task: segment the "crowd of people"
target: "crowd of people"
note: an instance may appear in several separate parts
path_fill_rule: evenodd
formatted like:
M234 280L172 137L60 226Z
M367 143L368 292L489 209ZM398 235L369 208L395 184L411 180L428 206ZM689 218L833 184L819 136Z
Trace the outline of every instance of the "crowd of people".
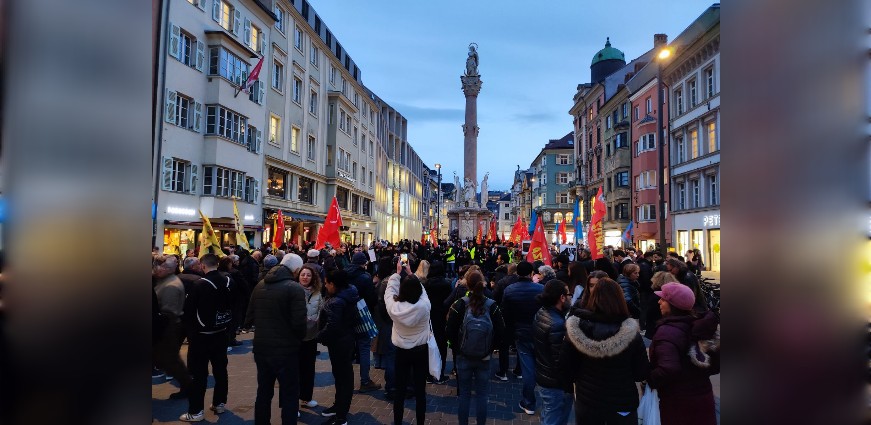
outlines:
M699 287L699 275L704 268L700 253L688 252L687 262L678 253L606 248L604 257L592 260L589 251L579 247L573 262L567 252L553 252L553 266L525 261L520 248L493 242L482 244L442 241L436 246L415 241L377 241L366 247L347 244L317 250L311 245L284 245L274 250L267 246L250 252L239 247L224 247L225 256L186 254L185 258L153 252L153 375L176 379L181 389L169 397L189 400L180 421L203 421L209 365L215 382L209 409L218 415L226 411L228 390L227 355L238 344L237 335L253 332L253 356L257 371L255 424L269 424L276 380L282 424L295 424L300 406L319 407L313 395L318 343L327 348L334 383L334 399L320 413L328 424L347 424L354 392L381 391L394 404L394 423L401 425L406 399L415 399L416 423L423 423L427 413L426 384L444 384L456 376L459 424L468 424L474 392L477 424L486 424L490 383L508 381L511 352L517 352L512 374L523 382L519 411L531 416L540 411L542 424L567 424L573 409L577 424L636 424L640 387L657 388L662 424L717 424L710 376L719 373L719 314L709 310ZM430 376L428 339L433 335L442 361L440 376ZM383 386L370 378L372 364L385 371ZM185 339L188 344L186 365L181 359L180 350ZM356 361L359 378L353 375Z

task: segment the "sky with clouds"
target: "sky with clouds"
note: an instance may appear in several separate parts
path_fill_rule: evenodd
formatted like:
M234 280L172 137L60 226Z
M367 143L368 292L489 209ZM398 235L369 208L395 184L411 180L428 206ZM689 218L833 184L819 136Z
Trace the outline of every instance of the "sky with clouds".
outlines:
M332 1L310 0L310 4L360 68L363 83L408 119L408 140L423 160L431 169L435 163L442 163L443 181L451 181L453 172L463 175L463 125L465 101L459 77L464 73L469 42L478 43L479 71L483 84L478 100L478 180L490 171L489 190L509 189L517 166L525 170L548 140L561 138L572 130L572 118L568 114L577 85L590 81L590 63L594 54L604 47L606 37L610 37L612 46L623 51L628 62L653 48L653 33L665 33L672 40L713 3L686 0L594 2L576 0L532 1L416 1L410 0Z

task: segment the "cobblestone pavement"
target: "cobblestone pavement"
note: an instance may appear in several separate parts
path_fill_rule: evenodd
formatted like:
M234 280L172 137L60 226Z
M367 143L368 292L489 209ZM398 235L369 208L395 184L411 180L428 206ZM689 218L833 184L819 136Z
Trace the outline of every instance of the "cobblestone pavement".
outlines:
M219 416L206 409L204 422L232 425L236 424L253 423L256 391L256 369L251 352L252 334L242 334L237 338L245 344L234 348L229 355L229 382L228 411ZM521 395L522 383L509 373L509 382L491 380L488 404L488 424L509 424L522 425L539 424L538 410L536 416L530 416L520 411L518 405ZM349 424L391 424L393 419L392 404L386 401L382 390L362 394L354 393L348 420ZM299 424L320 424L327 420L319 415L323 409L332 405L334 393L332 377L326 348L319 345L321 353L317 358L314 397L321 405L314 408L301 407ZM427 415L426 424L457 424L456 380L452 378L444 385L427 384ZM176 381L168 382L163 378L152 379L152 423L185 424L177 419L187 408L187 400L168 400L169 395L178 390ZM413 424L415 400L406 400L404 423ZM272 423L280 423L280 411L277 400L277 390L273 400ZM383 385L383 370L372 367L369 372L373 381ZM207 407L211 401L213 380L210 376L205 402ZM719 375L713 377L715 394L719 403ZM495 357L490 361L493 373L499 366ZM355 388L359 386L358 366L355 364ZM474 424L474 399L469 417ZM186 358L187 345L182 347L182 359ZM451 356L449 352L447 369L452 370ZM510 366L515 366L515 359L512 354Z

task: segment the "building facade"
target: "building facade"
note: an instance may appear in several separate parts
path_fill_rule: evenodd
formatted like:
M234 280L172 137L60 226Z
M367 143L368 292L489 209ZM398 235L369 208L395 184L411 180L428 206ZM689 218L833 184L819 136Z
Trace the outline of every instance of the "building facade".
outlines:
M498 203L497 228L498 236L503 239L507 239L510 235L513 226L516 221L516 217L514 214L512 204L513 204L511 191L505 194L497 201Z
M548 242L556 242L556 226L564 219L570 223L573 218L573 206L570 194L570 189L574 180L574 133L573 131L559 139L550 140L542 149L536 157L530 167L533 171L532 186L532 201L538 217L542 220ZM567 241L572 241L574 237L574 230L572 226L566 225Z

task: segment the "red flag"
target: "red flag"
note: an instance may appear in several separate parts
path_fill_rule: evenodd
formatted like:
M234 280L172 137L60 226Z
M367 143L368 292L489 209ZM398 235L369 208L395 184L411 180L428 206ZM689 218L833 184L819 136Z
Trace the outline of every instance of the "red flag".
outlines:
M478 225L478 230L476 236L476 244L480 244L482 243L483 229L483 222L479 220Z
M273 228L274 232L273 239L273 250L276 251L279 249L284 242L284 238L285 228L283 215L281 210L279 210L275 219Z
M522 239L520 240L529 240L531 237L528 231L528 225L523 220L522 224L522 228L520 230L521 237Z
M601 186L591 204L592 214L590 227L587 233L587 243L589 247L592 260L604 257L604 236L602 226L602 222L605 215L605 202Z
M315 249L320 249L324 248L326 243L330 242L335 248L341 244L339 229L342 225L342 220L336 198L334 196L329 211L323 226L318 233Z
M538 260L543 261L545 265L551 266L552 265L550 252L544 234L543 224L541 218L539 217L536 223L534 232L527 256L525 260L531 263Z
M521 220L519 215L512 229L508 241L514 243L515 245L519 245L521 240L520 226L522 226ZM503 238L504 240L504 233Z
M437 228L433 226L429 234L431 243L432 243L433 247L438 247Z
M503 230L502 235L502 241L505 242L506 240L505 235Z
M243 91L248 94L251 94L251 89L258 78L265 56L264 54L260 59L250 73L245 83Z
M567 239L566 230L565 219L562 219L559 226L559 235L563 244L566 244Z
M489 240L493 242L497 241L497 224L495 218L490 221L490 225L488 233L489 239Z

